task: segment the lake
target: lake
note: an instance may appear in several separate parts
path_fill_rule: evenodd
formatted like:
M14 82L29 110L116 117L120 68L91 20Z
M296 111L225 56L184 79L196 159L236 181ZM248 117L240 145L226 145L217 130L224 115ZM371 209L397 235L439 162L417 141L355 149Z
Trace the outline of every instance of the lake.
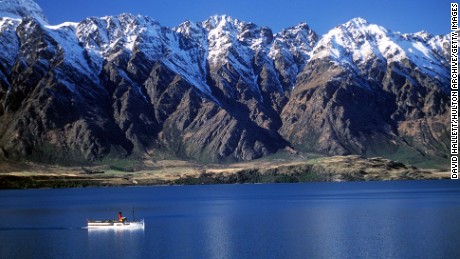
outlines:
M18 190L0 190L0 258L215 258L456 258L460 258L460 181L450 180L428 181L361 182L251 185L219 185L64 189ZM146 223L145 230L126 230L94 231L84 228L88 219L115 219L119 210L130 219L134 208L134 218L144 218Z

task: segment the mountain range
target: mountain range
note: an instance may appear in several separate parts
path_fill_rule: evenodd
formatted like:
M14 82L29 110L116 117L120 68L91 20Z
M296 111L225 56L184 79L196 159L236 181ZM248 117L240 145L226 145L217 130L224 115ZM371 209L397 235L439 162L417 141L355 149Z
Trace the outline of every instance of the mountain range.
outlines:
M2 0L0 7L0 157L7 159L27 159L49 162L73 161L78 162L95 161L107 158L152 157L176 157L208 162L251 160L279 152L337 155L358 154L364 156L382 156L405 161L446 161L449 153L449 129L450 35L435 36L425 32L406 34L392 31L357 17L319 36L306 22L274 34L271 29L223 15L213 16L202 22L187 21L174 28L164 27L149 17L126 14L103 17L90 17L78 23L49 24L40 7L31 0Z

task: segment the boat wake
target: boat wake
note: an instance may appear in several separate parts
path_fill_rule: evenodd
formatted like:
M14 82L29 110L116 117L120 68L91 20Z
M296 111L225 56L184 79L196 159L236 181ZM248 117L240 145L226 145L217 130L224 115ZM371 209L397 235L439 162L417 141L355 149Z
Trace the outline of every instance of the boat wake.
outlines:
M0 228L0 232L3 231L35 231L54 230L83 230L87 228L85 227L60 227L46 226L44 227L8 227Z

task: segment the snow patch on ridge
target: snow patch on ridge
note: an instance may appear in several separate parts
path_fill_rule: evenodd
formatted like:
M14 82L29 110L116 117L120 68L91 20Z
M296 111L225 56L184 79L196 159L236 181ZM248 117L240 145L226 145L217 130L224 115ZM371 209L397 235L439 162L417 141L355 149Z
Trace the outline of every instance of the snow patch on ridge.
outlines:
M0 17L7 17L17 19L22 19L26 17L30 17L34 18L38 21L43 24L48 24L47 19L42 10L38 4L31 0L0 0Z
M7 73L9 73L14 65L19 51L19 40L16 33L16 29L22 20L9 18L2 17L4 18L0 18L0 49L2 50L2 54L0 56L0 60L2 64L6 64L5 71Z
M94 82L98 82L98 78L89 66L87 61L84 57L84 49L79 45L79 41L76 35L76 29L78 24L74 23L65 23L60 25L54 26L45 26L49 34L57 41L59 45L59 49L63 52L64 56L63 61L75 68L83 74L89 76Z

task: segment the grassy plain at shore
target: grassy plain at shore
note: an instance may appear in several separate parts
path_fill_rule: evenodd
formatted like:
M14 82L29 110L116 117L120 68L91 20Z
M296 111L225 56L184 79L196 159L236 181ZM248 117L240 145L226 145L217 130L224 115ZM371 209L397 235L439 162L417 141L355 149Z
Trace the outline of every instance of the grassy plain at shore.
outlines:
M382 158L366 158L358 156L337 156L329 157L312 156L308 157L297 157L293 159L274 158L254 160L255 161L229 164L200 164L195 162L178 160L124 160L110 161L105 164L101 164L83 167L68 167L53 165L46 165L29 162L14 163L10 162L0 162L0 189L37 188L55 188L101 186L169 185L198 184L266 183L283 183L323 181L359 181L382 180L433 179L444 179L450 176L448 170L430 169L420 169L397 162Z

